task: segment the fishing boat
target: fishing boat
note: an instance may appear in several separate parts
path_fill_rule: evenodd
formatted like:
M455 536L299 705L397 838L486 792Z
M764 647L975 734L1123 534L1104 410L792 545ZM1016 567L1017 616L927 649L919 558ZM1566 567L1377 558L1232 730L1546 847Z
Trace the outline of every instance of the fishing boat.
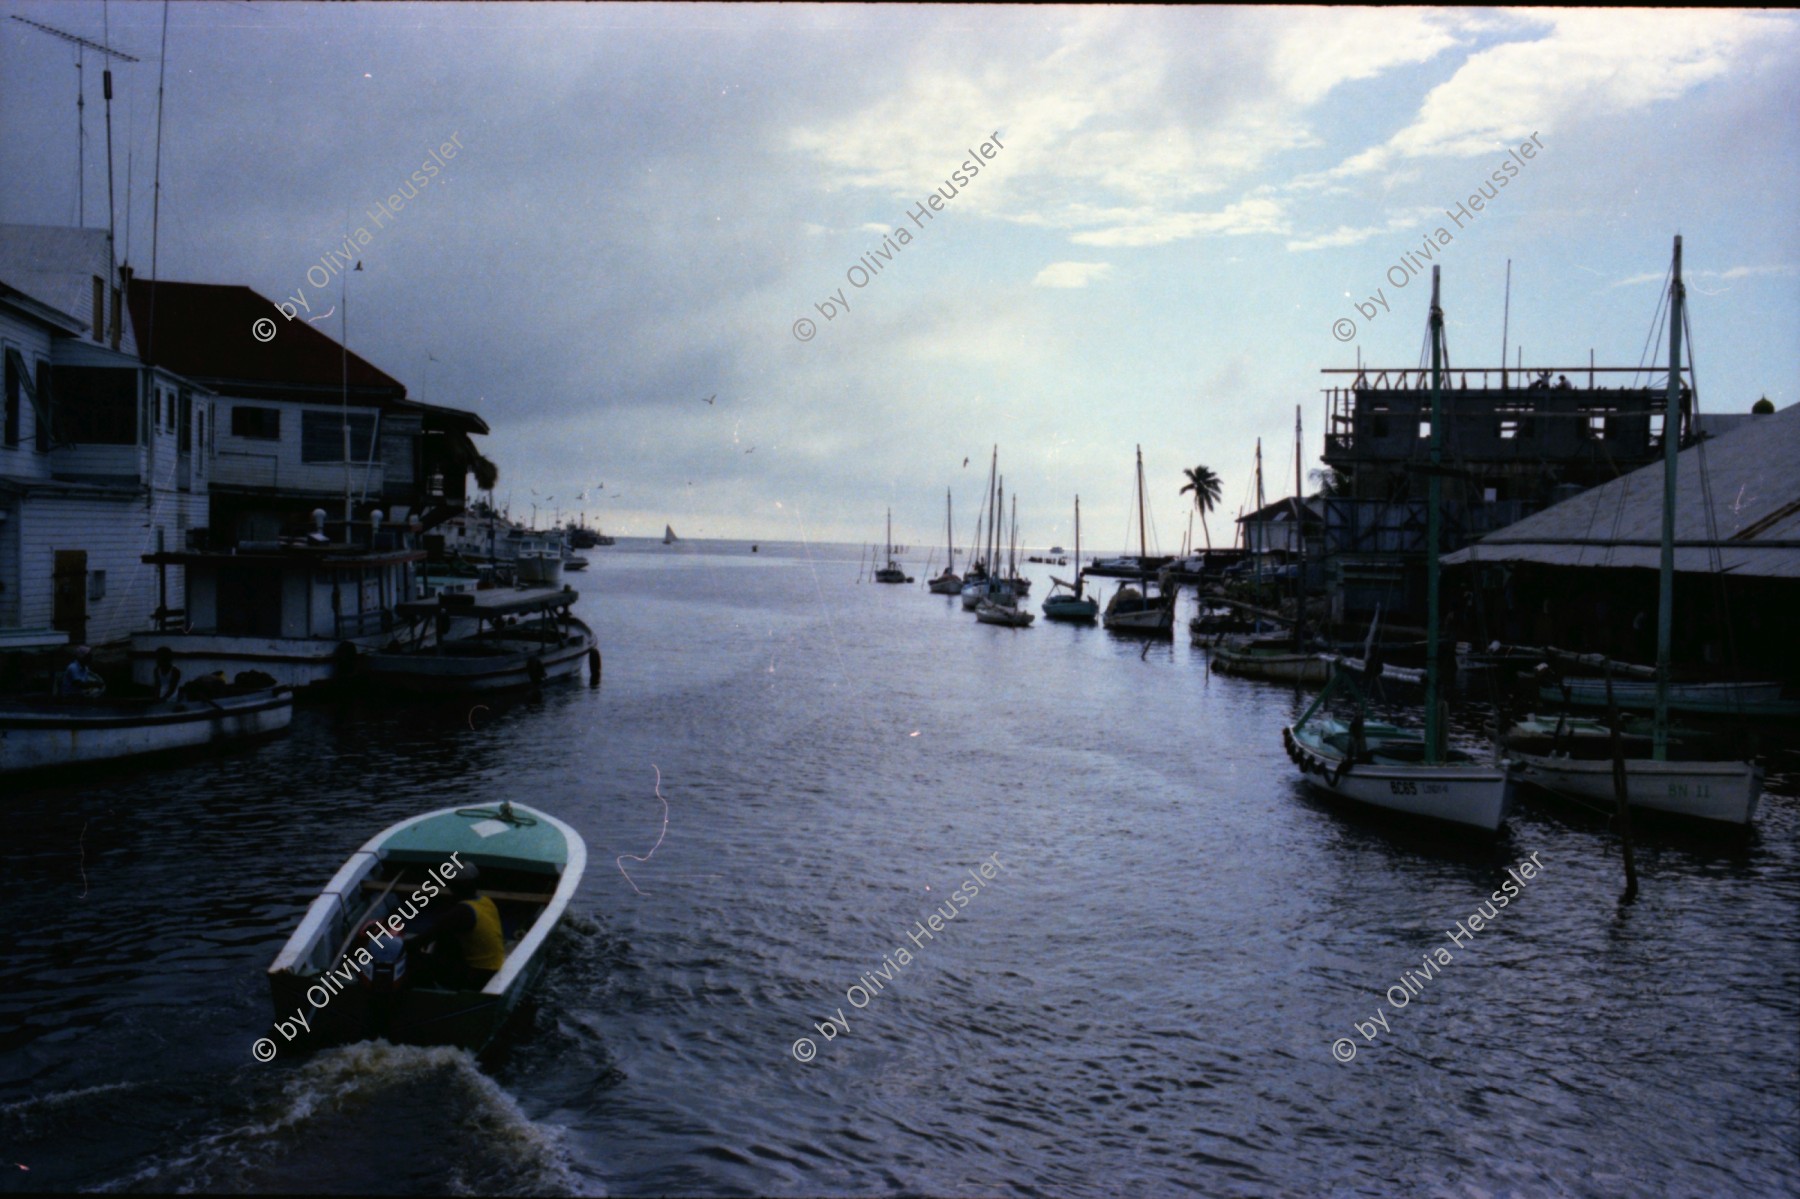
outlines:
M1539 787L1578 801L1616 803L1615 770L1622 777L1627 804L1648 811L1743 827L1753 822L1765 775L1759 763L1746 760L1672 760L1669 714L1677 708L1670 679L1673 623L1675 521L1682 400L1681 336L1685 312L1685 291L1681 271L1681 237L1674 240L1669 311L1669 368L1663 439L1663 495L1660 550L1656 668L1650 701L1654 712L1650 756L1609 755L1603 759L1578 758L1566 753L1517 753L1526 779ZM1715 702L1724 710L1757 697L1726 691ZM1621 684L1610 685L1615 708ZM1730 688L1732 684L1687 685ZM1608 682L1601 680L1602 698Z
M1053 588L1042 604L1042 610L1047 619L1072 622L1092 622L1098 617L1099 607L1098 602L1084 594L1084 580L1080 565L1080 528L1079 499L1078 494L1075 498L1075 544L1076 580L1072 583L1052 577ZM1057 547L1051 552L1061 553L1061 547Z
M1306 781L1336 796L1369 807L1484 834L1495 834L1503 825L1514 799L1514 772L1495 749L1489 762L1463 750L1446 747L1438 696L1440 463L1442 434L1443 314L1439 301L1439 267L1434 265L1429 323L1432 364L1427 552L1427 674L1423 729L1367 722L1360 710L1348 724L1314 716L1341 683L1354 689L1342 672L1334 672L1324 689L1293 726L1283 729L1283 746Z
M891 538L891 507L887 515L885 550L885 566L876 570L873 577L876 582L887 584L899 584L912 582L894 560L894 548Z
M1172 640L1177 589L1161 578L1146 572L1137 576L1137 586L1121 585L1110 598L1102 619L1103 626L1110 631ZM1140 534L1140 562L1148 562L1142 455L1140 445L1137 449L1136 474L1137 511ZM1151 581L1157 579L1156 591L1152 592Z
M665 533L662 540L662 544L668 545L675 543L678 539L674 533L671 525L665 525Z
M0 699L0 774L51 769L189 749L274 735L290 727L294 697L291 688L274 686L228 687L208 698L175 699L11 697Z
M569 612L579 595L571 588L455 593L399 605L398 614L412 622L409 642L367 656L367 677L377 685L427 695L462 695L535 686L576 675L586 664L591 681L598 679L600 655L592 629Z
M520 804L502 803L496 807L447 808L406 819L374 835L354 853L316 898L268 971L277 1032L303 1050L379 1037L396 1043L456 1045L479 1053L497 1034L545 963L544 947L581 882L587 850L578 832L548 813ZM505 946L505 964L478 986L455 988L420 982L382 991L365 983L372 957L393 947L395 930L455 901L449 893L455 874L471 865L479 867L480 893L498 907ZM405 963L404 955L394 974L420 976L422 962Z
M941 574L929 581L928 588L933 594L960 595L963 585L963 580L954 570L954 551L951 506L951 492L946 489L946 525L947 557L945 569Z

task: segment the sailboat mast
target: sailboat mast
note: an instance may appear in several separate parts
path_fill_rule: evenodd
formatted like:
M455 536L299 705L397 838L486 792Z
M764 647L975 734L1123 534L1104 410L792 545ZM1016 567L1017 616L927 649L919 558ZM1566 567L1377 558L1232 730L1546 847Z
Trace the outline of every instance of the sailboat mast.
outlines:
M1144 568L1145 560L1147 556L1147 540L1145 531L1144 486L1141 445L1138 445L1137 450L1138 511L1140 530L1140 571Z
M1427 673L1425 727L1425 763L1435 764L1441 761L1440 740L1442 736L1438 708L1439 614L1440 605L1438 567L1441 480L1438 472L1441 454L1442 419L1440 414L1443 316L1439 301L1439 267L1434 264L1430 324L1432 378L1429 425L1430 433L1430 471L1428 475L1427 588Z
M1080 535L1079 498L1078 493L1075 498L1075 572L1077 576L1076 591L1077 599L1081 598L1083 589L1083 578L1081 570Z
M994 573L998 573L1000 564L999 551L999 541L1004 533L1005 511L1004 480L1001 476L998 483L998 496L996 507L998 518L995 522L991 553L991 559L994 564Z
M885 546L887 565L892 565L893 559L893 555L891 539L891 507L887 511L886 543Z
M946 522L947 556L946 573L954 573L954 552L952 518L952 499L950 489L946 490Z
M1296 490L1294 506L1295 535L1297 555L1297 566L1295 584L1296 596L1295 643L1297 650L1303 642L1305 606L1305 583L1304 500L1301 475L1303 448L1302 407L1296 404L1296 436L1295 459Z
M1681 389L1680 342L1685 296L1681 275L1681 236L1675 236L1671 287L1669 381L1663 422L1664 486L1660 555L1656 678L1657 682L1653 740L1653 758L1658 761L1666 760L1668 735L1668 690L1671 660L1675 506L1681 421Z

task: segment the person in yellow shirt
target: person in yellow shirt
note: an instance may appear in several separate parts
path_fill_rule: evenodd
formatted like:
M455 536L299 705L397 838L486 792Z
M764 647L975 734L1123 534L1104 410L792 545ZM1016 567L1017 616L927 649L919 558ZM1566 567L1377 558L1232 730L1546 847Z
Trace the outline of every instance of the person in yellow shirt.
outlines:
M480 989L505 963L504 930L495 900L479 893L480 869L470 862L449 881L455 904L425 918L417 930L409 929L406 936L410 957L413 949L430 950L431 976L436 985L457 989Z

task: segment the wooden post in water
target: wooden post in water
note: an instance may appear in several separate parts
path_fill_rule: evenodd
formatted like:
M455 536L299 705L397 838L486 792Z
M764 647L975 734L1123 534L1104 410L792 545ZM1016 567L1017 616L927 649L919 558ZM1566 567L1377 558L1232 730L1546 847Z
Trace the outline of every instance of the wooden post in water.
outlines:
M1627 795L1627 779L1619 730L1620 717L1614 698L1610 667L1605 674L1608 714L1612 755L1612 773L1621 833L1627 884L1621 902L1635 902L1638 889Z

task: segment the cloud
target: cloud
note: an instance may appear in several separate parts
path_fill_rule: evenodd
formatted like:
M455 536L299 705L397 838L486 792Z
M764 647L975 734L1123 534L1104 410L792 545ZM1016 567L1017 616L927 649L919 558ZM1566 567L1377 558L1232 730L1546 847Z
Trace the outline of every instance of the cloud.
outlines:
M1040 271L1033 281L1034 286L1053 288L1085 288L1090 281L1097 281L1111 272L1112 267L1110 263L1065 261L1050 264Z
M1791 38L1792 22L1757 15L1706 10L1666 11L1534 10L1512 18L1545 32L1540 36L1508 41L1471 55L1450 79L1429 91L1413 121L1384 143L1354 154L1326 175L1339 178L1381 172L1405 160L1442 156L1463 157L1489 153L1537 133L1553 133L1569 124L1628 114L1682 96L1710 82L1726 78L1751 46L1771 38Z

